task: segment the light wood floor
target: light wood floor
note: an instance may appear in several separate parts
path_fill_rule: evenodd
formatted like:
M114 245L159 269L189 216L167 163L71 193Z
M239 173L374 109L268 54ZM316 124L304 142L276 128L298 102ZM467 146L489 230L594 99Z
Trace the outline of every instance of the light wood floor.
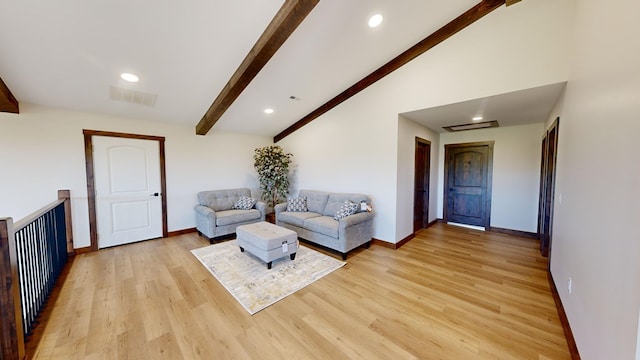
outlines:
M349 255L346 266L251 317L188 250L208 245L207 241L193 234L123 246L77 256L58 298L35 355L36 359L569 359L569 353L547 280L545 258L540 257L535 240L492 233L483 233L437 223L396 251L375 245Z

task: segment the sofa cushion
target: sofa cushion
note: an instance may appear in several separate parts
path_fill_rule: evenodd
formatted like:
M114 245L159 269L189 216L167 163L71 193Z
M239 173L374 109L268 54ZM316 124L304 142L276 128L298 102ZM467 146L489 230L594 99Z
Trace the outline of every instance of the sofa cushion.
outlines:
M304 228L310 231L319 233L328 236L338 239L339 235L339 222L328 216L319 216L304 220Z
M339 220L347 216L355 214L358 209L361 206L349 200L346 200L334 216L334 220Z
M238 199L242 196L251 196L251 191L247 188L242 188L236 189L219 190L198 192L198 198L199 204L209 207L215 211L230 210Z
M241 196L234 204L232 208L234 209L247 210L251 209L256 204L257 200L253 198L245 196Z
M344 202L348 200L354 203L359 205L362 200L367 201L365 202L370 203L369 197L365 195L361 194L353 194L331 193L328 198L326 206L323 212L320 212L324 215L333 217L344 203Z
M309 190L300 190L299 197L307 197L307 205L308 211L317 213L319 214L323 214L325 208L329 197L329 193L328 192ZM333 214L330 215L333 216Z
M307 201L305 197L299 197L297 198L291 198L287 199L287 206L286 211L289 212L304 212L308 211L307 205Z
M280 212L278 215L277 220L282 222L300 227L304 227L304 221L307 219L321 216L320 214L312 212Z
M216 212L216 226L221 226L239 223L253 220L260 219L261 215L259 211L255 209L245 210L234 209L232 210L224 210Z

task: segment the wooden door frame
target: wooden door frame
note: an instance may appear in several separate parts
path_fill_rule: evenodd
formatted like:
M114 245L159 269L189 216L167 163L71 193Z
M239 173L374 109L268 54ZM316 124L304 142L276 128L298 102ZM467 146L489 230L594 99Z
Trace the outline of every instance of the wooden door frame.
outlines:
M416 136L414 146L414 195L413 224L412 223L414 234L416 231L415 227L416 219L416 210L418 205L415 201L418 189L417 190L418 178L418 156L417 156L419 147L421 144L426 146L427 150L427 154L425 156L426 161L426 166L425 171L427 175L425 188L427 189L427 195L426 200L428 204L427 209L426 215L428 220L429 212L430 190L430 180L431 158L431 142L425 139ZM422 228L426 228L426 224L422 220ZM424 197L423 199L423 204L419 204L424 210ZM424 219L424 213L423 216Z
M539 199L538 230L538 235L540 243L540 251L542 256L550 258L552 242L552 233L555 197L555 182L557 170L557 160L560 118L558 116L545 132L543 143L544 148L541 151L542 156L541 163L541 179ZM552 164L550 184L547 183L549 175L547 171L550 160ZM548 217L550 222L545 225L545 218L547 207L549 212ZM553 144L550 143L552 139L549 137L554 131ZM548 228L548 238L545 238L545 228ZM551 262L548 261L549 267ZM547 206L547 198L549 203ZM552 150L551 145L554 145ZM552 154L549 153L553 150ZM553 159L550 158L552 155Z
M488 146L487 173L487 185L485 207L485 222L484 226L485 230L489 230L490 228L491 209L492 195L492 185L493 163L493 150L495 141L486 141L482 142L476 142L452 144L444 144L444 163L443 210L443 220L446 224L448 221L448 200L449 191L448 180L449 165L448 159L449 149L453 148L477 146Z
M545 186L545 177L546 173L545 169L547 156L547 144L548 138L547 131L545 131L544 136L541 143L541 152L540 173L539 196L538 212L537 231L538 236L539 240L543 240L541 239L543 228L543 221L544 207L546 187Z
M90 236L90 251L98 251L98 245L97 219L96 208L95 183L93 152L93 136L117 137L122 138L157 141L159 146L160 174L161 187L162 227L162 231L163 237L167 237L168 235L166 178L165 155L165 137L103 131L83 129L85 153L85 159L87 186L88 212L89 216Z

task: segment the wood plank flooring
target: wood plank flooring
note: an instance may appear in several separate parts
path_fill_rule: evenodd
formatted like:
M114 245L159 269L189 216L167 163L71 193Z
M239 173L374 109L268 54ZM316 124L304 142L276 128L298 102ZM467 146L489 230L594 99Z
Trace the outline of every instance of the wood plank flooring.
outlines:
M193 234L143 242L76 256L35 352L34 359L452 359L569 359L570 355L549 287L546 272L547 261L538 254L538 241L501 234L480 232L437 223L397 250L376 246L351 253L346 266L251 317L190 253L191 249L209 245L207 241Z

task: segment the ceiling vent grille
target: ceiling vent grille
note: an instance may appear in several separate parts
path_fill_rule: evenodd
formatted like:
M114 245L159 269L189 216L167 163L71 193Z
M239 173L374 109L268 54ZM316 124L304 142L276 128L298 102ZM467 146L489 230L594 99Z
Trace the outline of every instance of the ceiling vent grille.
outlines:
M486 128L499 127L498 121L495 120L491 121L473 123L457 125L447 126L442 128L450 132L454 132L470 130L482 129Z
M123 88L112 86L110 87L109 96L110 100L126 102L138 105L141 105L150 107L154 107L156 102L157 95Z

